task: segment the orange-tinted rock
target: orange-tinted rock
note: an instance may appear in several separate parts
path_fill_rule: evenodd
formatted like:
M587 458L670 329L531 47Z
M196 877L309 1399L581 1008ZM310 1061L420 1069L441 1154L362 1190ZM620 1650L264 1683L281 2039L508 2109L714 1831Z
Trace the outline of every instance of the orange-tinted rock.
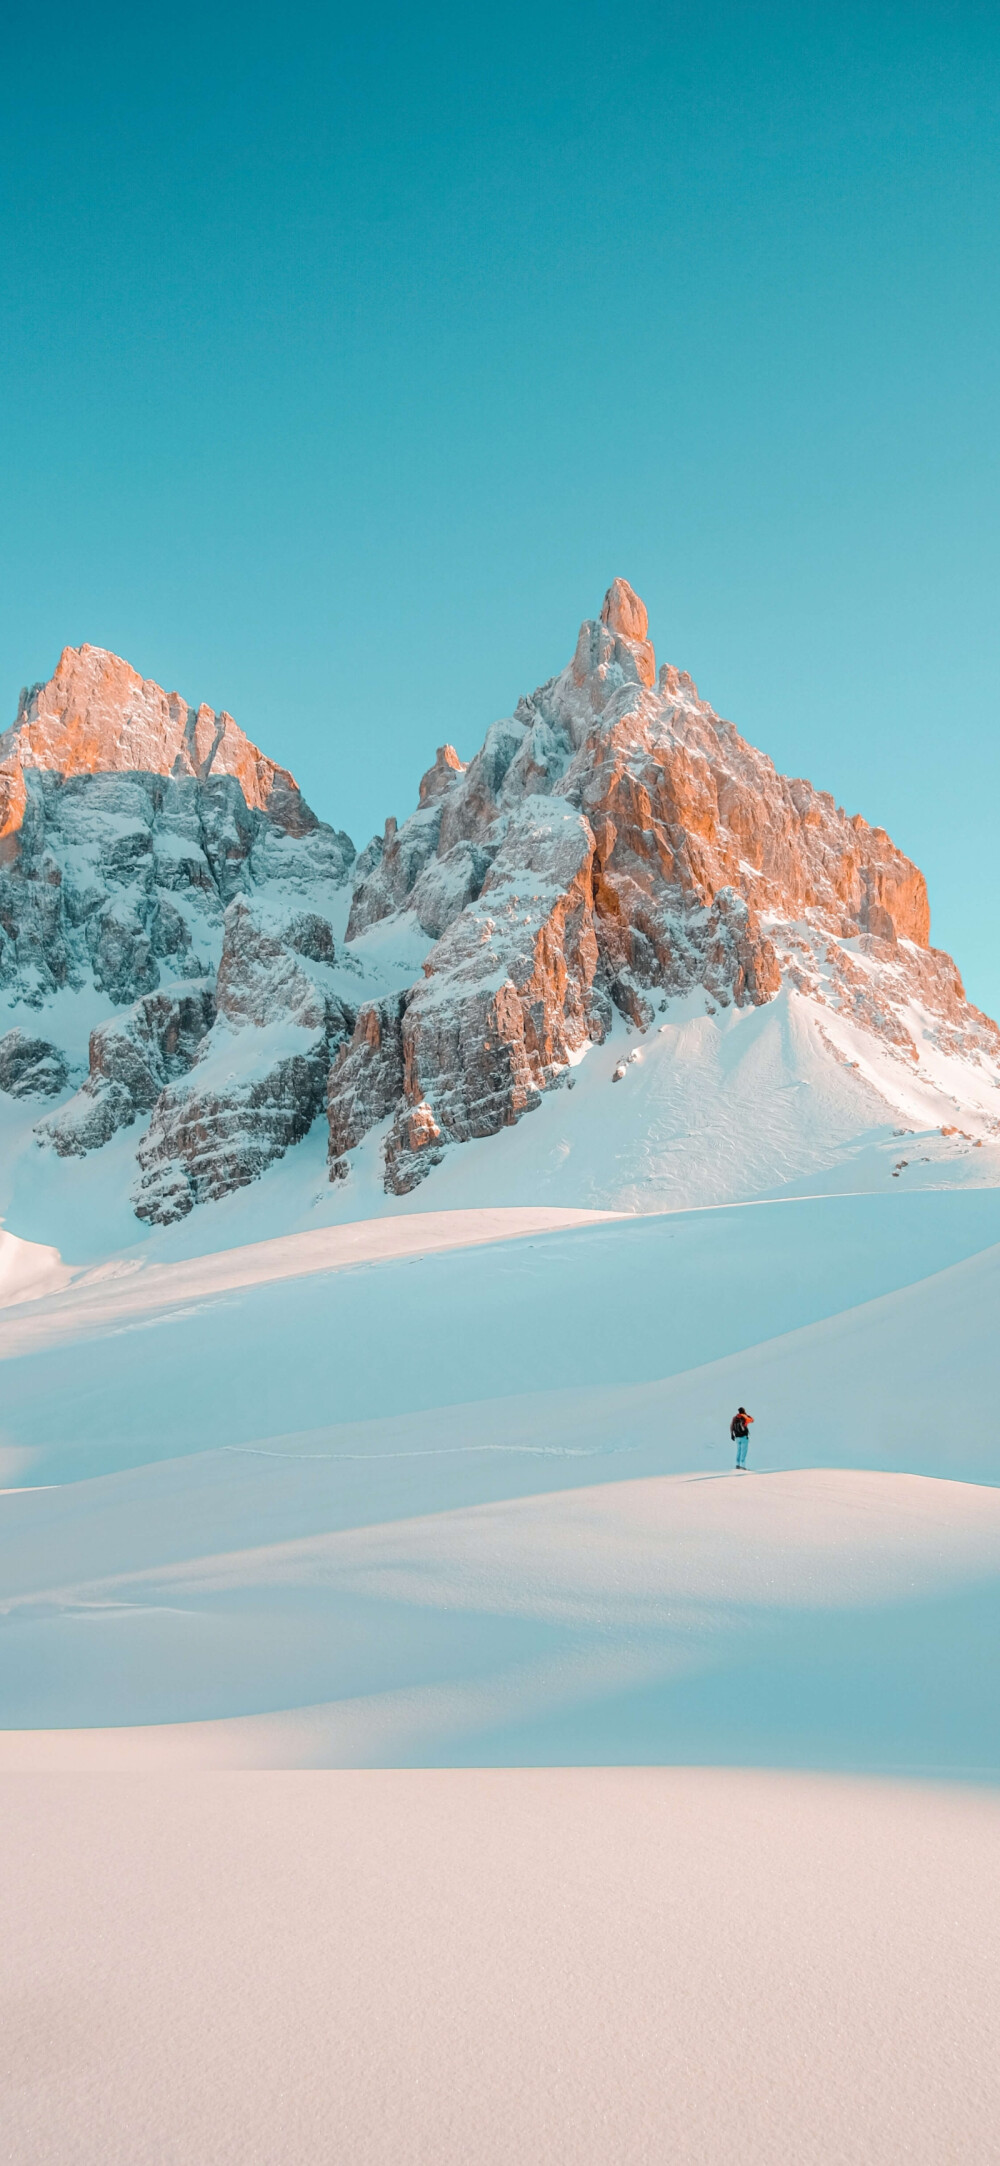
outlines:
M330 1178L347 1175L346 1153L357 1145L371 1128L397 1109L403 1095L402 1017L404 1002L400 995L377 1002L366 1002L358 1012L352 1037L342 1045L329 1074L327 1094Z
M150 680L145 680L125 661L100 647L64 648L53 678L22 693L15 725L0 737L0 776L26 769L46 769L66 777L122 771L197 777L229 775L238 782L248 806L265 812L288 832L301 833L317 824L290 774L260 753L226 711L215 713L206 704L192 709L177 693L167 693ZM23 776L17 801L17 783L0 790L0 836L19 825L23 809Z
M572 1053L604 1032L608 997L593 993L598 961L591 882L593 839L586 821L561 800L532 797L514 813L478 900L461 913L427 958L424 979L406 998L402 1027L404 1065L402 1106L386 1145L387 1186L402 1192L421 1176L414 1162L410 1112L414 1105L430 1105L444 1140L458 1141L493 1134L538 1103L541 1091L562 1074Z
M419 801L421 806L437 801L449 791L457 775L465 770L453 746L447 744L438 748L435 763L423 776L419 788Z
M601 611L601 620L615 633L635 642L646 642L648 635L648 614L645 606L626 580L615 578L606 593Z
M626 580L616 578L606 594L601 613L601 622L614 634L619 645L628 643L640 682L650 687L655 683L656 669L654 649L648 638L648 618L645 606Z

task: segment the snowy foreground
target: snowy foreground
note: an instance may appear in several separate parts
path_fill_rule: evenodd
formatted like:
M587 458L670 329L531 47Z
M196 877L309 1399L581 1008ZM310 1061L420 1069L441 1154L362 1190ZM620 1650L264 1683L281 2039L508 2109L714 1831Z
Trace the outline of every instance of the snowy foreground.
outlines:
M335 2159L356 2166L593 2166L815 2166L949 2166L995 2159L1000 2097L996 2004L1000 1807L991 1793L769 1774L603 1769L21 1778L3 1783L5 1967L12 1999L5 2044L17 2081L4 2114L6 2156L67 2166L310 2166Z
M0 1234L2 1668L0 1758L11 2104L4 2131L17 2166L246 2166L246 2162L521 2166L521 2161L862 2166L997 2156L1000 1534L994 1345L1000 1282L1000 1193L990 1188L893 1190L633 1218L564 1209L410 1212L221 1246L78 1258ZM748 1475L733 1473L727 1421L739 1399L756 1415Z

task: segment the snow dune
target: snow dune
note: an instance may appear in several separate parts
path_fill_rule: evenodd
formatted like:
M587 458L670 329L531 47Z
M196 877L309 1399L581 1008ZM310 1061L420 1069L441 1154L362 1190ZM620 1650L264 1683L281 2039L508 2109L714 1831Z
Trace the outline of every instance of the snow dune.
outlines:
M436 1254L431 1227L417 1217L391 1222L396 1250L377 1261L382 1225L368 1221L347 1240L335 1229L95 1281L0 1314L6 1441L32 1454L27 1482L66 1481L225 1445L360 1452L496 1444L525 1461L524 1445L557 1454L662 1445L668 1453L646 1472L726 1465L729 1400L752 1350L810 1325L851 1331L850 1314L922 1280L929 1287L916 1330L901 1322L898 1360L887 1363L869 1335L863 1371L838 1368L814 1390L808 1363L797 1375L789 1428L776 1423L769 1380L753 1453L769 1464L882 1464L990 1479L979 1444L991 1438L990 1291L985 1281L946 1307L942 1332L931 1277L959 1266L990 1277L989 1249L1000 1243L1000 1193L988 1190L907 1196L832 1198L580 1223L552 1232L536 1214L517 1239L505 1238L502 1214L450 1213ZM667 1383L733 1356L737 1367L722 1378L695 1378L680 1427L668 1414ZM942 1366L930 1394L935 1432L922 1456L910 1456L925 1435L929 1405L916 1383L939 1345ZM896 1412L871 1459L869 1409L889 1400ZM450 1488L453 1467L426 1510L467 1500ZM970 1425L949 1419L956 1392L977 1415ZM947 1398L944 1368L952 1343L957 1359ZM373 1424L394 1419L404 1425L380 1439Z
M50 1293L62 1290L71 1281L72 1271L63 1262L58 1250L50 1246L25 1240L0 1228L0 1313L6 1307L26 1301L36 1300Z
M0 1232L0 1358L122 1325L128 1320L240 1289L384 1262L451 1251L607 1221L619 1213L555 1208L496 1208L418 1214L315 1228L169 1263L148 1262L142 1256L114 1261L76 1272L63 1264L57 1252ZM4 1305L35 1301L31 1315L3 1321ZM59 1293L59 1300L43 1300L49 1293Z
M525 1761L704 1760L1000 1773L994 1694L976 1650L1000 1629L1000 1490L899 1475L832 1472L633 1480L240 1547L241 1528L294 1522L303 1490L271 1478L265 1491L243 1460L230 1483L196 1489L176 1478L189 1461L125 1478L66 1542L47 1492L26 1497L5 1562L7 1671L1 1701L0 1767L339 1766ZM311 1488L313 1511L330 1489Z
M980 1649L997 1636L999 1577L991 1345L1000 1281L1000 1198L969 1194L842 1198L549 1229L529 1214L518 1240L494 1238L510 1220L400 1221L400 1248L377 1260L385 1224L157 1268L15 1306L0 1328L9 1477L37 1485L0 1498L0 1566L4 1595L0 1757L10 1766L163 1762L270 1766L656 1760L974 1773L1000 1768L1000 1740ZM732 1475L727 1419L739 1398L757 1414L748 1477ZM152 1308L130 1306L144 1282L158 1288Z

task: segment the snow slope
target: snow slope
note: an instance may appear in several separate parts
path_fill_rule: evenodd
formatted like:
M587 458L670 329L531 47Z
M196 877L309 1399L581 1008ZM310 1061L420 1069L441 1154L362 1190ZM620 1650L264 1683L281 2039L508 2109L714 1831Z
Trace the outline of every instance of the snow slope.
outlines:
M1000 1774L994 1680L973 1654L1000 1629L1000 1491L909 1476L820 1470L757 1476L637 1478L281 1540L294 1506L288 1485L240 1480L234 1486L146 1487L145 1559L127 1533L127 1485L87 1514L87 1556L75 1584L60 1581L61 1528L33 1512L8 1574L4 1722L54 1725L48 1737L7 1729L0 1764L15 1767L271 1766L650 1761L814 1766L979 1776ZM236 1547L234 1519L248 1517L249 1488L271 1508L271 1540Z
M54 1744L26 1731L104 1732L58 1741L57 1758L131 1764L134 1754L269 1765L651 1759L965 1772L1000 1768L995 1711L978 1651L1000 1622L992 1325L1000 1283L1000 1199L994 1190L911 1195L895 1192L603 1222L497 1240L497 1219L478 1223L482 1245L362 1261L294 1276L295 1241L232 1257L145 1273L158 1305L137 1304L143 1273L109 1277L9 1309L0 1329L7 1445L24 1488L0 1500L6 1647L0 1715L13 1765L49 1764ZM748 1478L729 1474L728 1416L740 1398L757 1414ZM435 1234L468 1243L476 1213ZM395 1223L427 1247L432 1236L415 1216Z
M563 1210L654 1212L783 1195L1000 1184L1000 1157L985 1075L983 1107L970 1103L970 1066L927 1051L921 1070L817 1003L787 988L765 1007L706 1014L703 1001L680 1000L645 1038L617 1019L605 1044L589 1048L560 1090L552 1090L513 1126L449 1152L413 1196L389 1198L383 1189L382 1126L352 1155L348 1180L329 1183L325 1121L252 1186L201 1206L178 1225L143 1230L128 1201L142 1120L84 1159L59 1159L33 1138L38 1108L0 1097L0 1215L12 1233L56 1247L68 1262L81 1266L120 1256L166 1261L316 1227L409 1213L544 1205ZM829 1050L836 1030L838 1058Z

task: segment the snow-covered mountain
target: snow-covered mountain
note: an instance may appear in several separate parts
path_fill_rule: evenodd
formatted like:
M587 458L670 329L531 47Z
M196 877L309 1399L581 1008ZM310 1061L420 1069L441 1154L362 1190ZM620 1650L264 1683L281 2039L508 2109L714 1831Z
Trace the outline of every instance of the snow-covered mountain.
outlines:
M27 692L0 748L0 1083L11 1107L5 1130L22 1194L32 1161L91 1162L126 1130L131 1218L163 1226L248 1184L311 1134L304 1184L317 1190L317 1142L329 1129L327 1215L353 1218L394 1207L430 1175L425 1204L532 1202L638 1210L836 1186L1000 1178L1000 1030L967 1002L955 963L932 947L925 880L887 837L804 781L784 778L705 703L684 671L656 666L642 602L616 579L597 619L583 624L571 664L493 726L467 766L445 745L422 781L417 810L362 851L311 813L291 776L257 751L227 714L191 708L100 648L66 649L50 683ZM292 1218L306 1203L289 1168L280 1174Z
M62 1102L37 1126L38 1139L66 1157L100 1149L121 1126L151 1115L137 1148L136 1212L161 1221L249 1179L306 1132L322 1104L332 1050L353 1026L354 1014L340 999L330 915L355 859L350 840L316 820L289 775L259 753L227 715L191 709L101 649L65 650L51 683L23 693L17 723L0 741L0 986L20 1019L0 1041L0 1082L16 1096L57 1095ZM81 1023L88 1029L88 1073L66 1100L80 1048ZM69 1021L72 1043L58 1042Z

